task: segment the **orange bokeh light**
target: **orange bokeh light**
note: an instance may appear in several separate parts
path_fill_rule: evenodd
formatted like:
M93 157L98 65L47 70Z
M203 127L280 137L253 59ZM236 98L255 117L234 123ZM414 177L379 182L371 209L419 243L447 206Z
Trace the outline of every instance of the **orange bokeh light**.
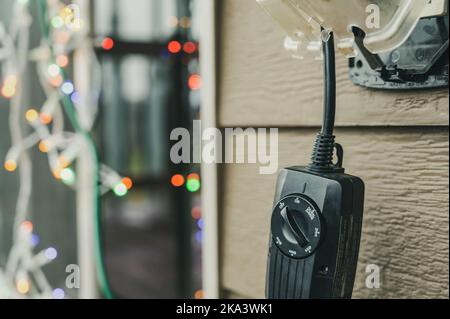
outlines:
M56 59L56 63L59 67L63 68L67 66L69 62L69 60L67 56L65 55L59 55Z
M50 78L49 81L52 86L56 87L60 86L63 82L63 77L60 75L56 75L58 76L52 77Z
M60 168L67 168L70 164L70 160L64 156L60 156L58 159L58 164Z
M40 114L40 120L42 124L47 125L51 123L53 119L52 115L48 113L43 112L43 113Z
M181 175L179 174L177 174L173 176L171 180L171 184L175 187L179 187L183 186L185 182L185 178Z
M17 291L21 294L27 294L30 290L30 284L28 280L24 279L21 279L17 281L16 286Z
M3 96L8 99L12 98L16 93L17 87L17 77L14 75L7 75L2 86L1 92L2 96Z
M4 168L9 172L13 172L17 169L17 165L16 161L12 160L7 160L4 165Z
M202 80L200 75L196 74L192 74L189 78L188 83L189 88L192 90L197 90L201 89L202 84Z
M32 222L28 221L24 221L21 225L21 228L27 232L30 233L33 231L33 226Z
M43 153L48 153L50 150L50 146L48 141L41 141L38 146L39 150Z
M194 295L195 299L204 299L204 292L203 290L199 290L197 291L196 291Z
M126 177L122 179L122 183L125 185L128 190L130 190L133 186L133 182L131 178L127 177Z

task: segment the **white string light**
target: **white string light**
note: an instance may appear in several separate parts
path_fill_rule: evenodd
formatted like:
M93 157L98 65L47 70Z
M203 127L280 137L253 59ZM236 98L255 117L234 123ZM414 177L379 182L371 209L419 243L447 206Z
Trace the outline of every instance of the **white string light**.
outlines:
M54 176L65 184L75 189L76 175L71 167L79 155L79 142L83 137L81 133L65 131L63 108L61 101L64 96L69 97L76 106L74 115L86 131L91 131L98 109L98 93L100 86L99 79L95 78L93 91L91 96L80 97L74 84L64 77L64 70L69 64L69 56L80 46L89 45L88 30L82 29L83 21L69 27L64 23L71 20L70 15L76 6L65 4L58 0L46 0L46 17L50 22L50 33L48 39L44 38L39 47L29 49L29 31L32 20L28 5L28 0L15 0L12 11L11 22L7 29L0 21L0 61L2 68L0 93L5 98L10 100L10 117L9 122L12 145L6 156L4 167L7 171L19 173L19 193L16 206L13 230L13 243L4 269L0 267L0 298L53 298L60 299L66 297L62 288L52 288L41 268L54 260L58 255L58 251L53 247L34 253L38 238L33 231L33 225L29 220L29 202L32 189L32 163L28 154L30 148L37 146L41 152L47 154L50 169ZM26 66L30 61L35 64L40 84L46 96L45 101L40 108L26 108L23 104L23 83ZM123 178L110 168L100 164L100 193L104 194L112 190L118 196L124 196L130 187L130 180L126 184ZM22 126L25 120L32 131L28 136L24 136ZM92 59L95 67L99 67L92 49Z

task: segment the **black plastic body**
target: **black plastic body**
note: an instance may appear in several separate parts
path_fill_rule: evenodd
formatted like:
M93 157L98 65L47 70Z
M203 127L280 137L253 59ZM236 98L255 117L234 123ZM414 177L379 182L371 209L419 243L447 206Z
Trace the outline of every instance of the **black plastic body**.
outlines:
M284 198L293 194L300 194L312 200L318 209L321 217L322 231L319 245L313 254L305 258L293 258L280 250L275 242L271 232L269 248L266 284L266 295L268 299L320 299L351 298L353 289L356 271L362 227L364 195L364 183L360 178L342 173L314 173L303 167L294 167L282 170L278 179L274 205L278 204Z

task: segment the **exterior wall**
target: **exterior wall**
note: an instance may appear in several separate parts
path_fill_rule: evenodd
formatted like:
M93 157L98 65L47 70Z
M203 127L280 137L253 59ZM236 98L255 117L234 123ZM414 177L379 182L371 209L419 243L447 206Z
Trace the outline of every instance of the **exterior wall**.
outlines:
M345 167L349 173L362 177L366 184L366 203L362 243L354 298L449 298L449 180L448 89L428 91L402 92L388 92L369 90L354 86L348 78L347 61L340 55L338 66L338 93L337 138L346 150ZM322 67L320 62L305 60L293 60L283 48L284 34L253 0L224 0L219 2L219 56L218 101L219 127L280 127L279 168L308 162L313 142L322 118ZM276 175L260 175L256 165L227 165L222 167L220 188L221 248L221 287L225 296L258 298L264 297L265 276L270 217L276 179ZM382 287L376 291L365 288L365 267L369 264L378 264L382 270Z

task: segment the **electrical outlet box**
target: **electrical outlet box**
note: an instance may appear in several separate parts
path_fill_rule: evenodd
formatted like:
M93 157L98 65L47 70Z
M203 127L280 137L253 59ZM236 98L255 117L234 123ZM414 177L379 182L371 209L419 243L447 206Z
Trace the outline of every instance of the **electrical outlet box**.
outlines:
M287 33L284 45L293 57L303 59L309 57L321 60L322 28L334 33L338 50L349 58L350 76L354 83L363 86L382 89L412 89L448 86L448 0L283 0L256 0L260 5L274 18Z

